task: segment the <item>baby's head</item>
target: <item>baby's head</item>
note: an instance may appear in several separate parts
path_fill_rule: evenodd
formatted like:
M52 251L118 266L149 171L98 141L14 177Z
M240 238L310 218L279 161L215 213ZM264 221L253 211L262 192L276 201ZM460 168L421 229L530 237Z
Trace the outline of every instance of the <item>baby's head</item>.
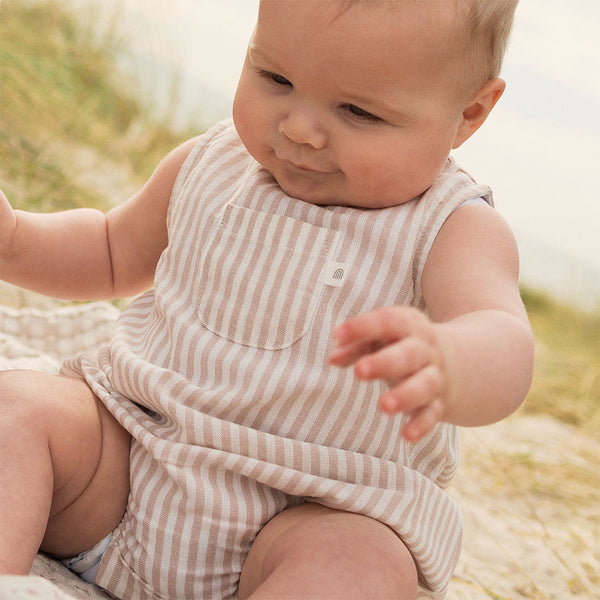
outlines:
M234 122L245 147L274 177L287 194L312 203L378 208L401 204L419 195L431 185L443 167L451 149L460 145L481 125L504 90L504 83L498 76L517 0L301 0L261 0L258 21L247 55L234 104Z

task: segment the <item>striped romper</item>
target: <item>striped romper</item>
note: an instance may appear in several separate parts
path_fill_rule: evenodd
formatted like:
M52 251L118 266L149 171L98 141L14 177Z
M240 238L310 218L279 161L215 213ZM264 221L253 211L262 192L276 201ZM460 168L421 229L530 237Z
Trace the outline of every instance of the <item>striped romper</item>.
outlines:
M443 490L455 473L459 456L456 427L441 423L419 443L407 444L399 434L406 418L381 414L376 405L384 383L356 381L351 370L329 366L327 356L333 348L332 329L348 318L380 306L399 304L425 308L419 281L434 238L450 212L466 200L482 196L491 202L489 188L479 186L450 159L431 189L417 199L393 208L370 210L312 205L285 195L271 176L246 153L230 120L205 133L186 161L174 186L168 214L169 243L158 263L154 287L123 310L109 344L65 363L63 373L82 376L131 435L131 490L126 514L114 533L100 566L97 583L120 599L235 599L241 569L254 538L269 519L281 511L306 501L374 517L394 529L414 555L422 588L430 598L443 598L460 551L462 527L459 509Z

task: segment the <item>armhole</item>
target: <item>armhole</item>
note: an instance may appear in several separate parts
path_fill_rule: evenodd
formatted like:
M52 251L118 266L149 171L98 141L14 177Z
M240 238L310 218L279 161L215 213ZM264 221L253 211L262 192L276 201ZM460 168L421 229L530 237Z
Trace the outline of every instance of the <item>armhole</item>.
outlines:
M196 144L191 149L188 155L184 161L176 177L171 193L167 215L167 227L170 227L171 213L175 204L174 200L179 197L181 191L194 168L214 139L230 129L232 125L231 119L218 123L206 132L198 136Z
M454 210L456 210L463 207L463 206L470 205L483 205L490 206L491 208L492 205L489 200L482 196L478 196L480 197L473 198L465 201L458 205Z
M416 306L425 309L424 299L423 301L421 286L421 276L431 249L434 243L438 233L449 216L454 213L457 209L470 204L476 205L480 204L493 208L494 204L491 192L487 186L478 186L480 189L472 190L474 195L470 198L459 203L452 208L441 206L439 211L435 214L434 218L430 221L430 225L435 233L434 235L428 235L423 238L415 257L416 258L413 269L414 292L415 296Z
M177 175L172 189L171 198L172 198L179 194L190 171L196 159L197 154L200 152L205 143L205 134L198 137L196 143L192 148L183 162Z

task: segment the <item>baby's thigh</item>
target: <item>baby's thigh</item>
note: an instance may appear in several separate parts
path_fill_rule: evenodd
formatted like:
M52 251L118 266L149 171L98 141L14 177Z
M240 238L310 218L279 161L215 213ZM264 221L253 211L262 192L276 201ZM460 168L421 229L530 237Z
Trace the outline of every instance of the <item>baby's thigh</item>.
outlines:
M83 380L30 371L7 371L0 373L0 402L4 415L8 413L18 433L15 441L30 458L30 467L32 474L47 457L51 464L53 477L53 491L48 524L42 546L44 551L61 556L71 556L87 549L116 527L124 512L129 488L129 435L114 419Z
M308 503L284 511L272 519L258 535L248 556L240 581L240 598L298 597L357 598L415 598L417 594L417 572L412 556L398 536L384 524L365 516L330 509L317 504Z

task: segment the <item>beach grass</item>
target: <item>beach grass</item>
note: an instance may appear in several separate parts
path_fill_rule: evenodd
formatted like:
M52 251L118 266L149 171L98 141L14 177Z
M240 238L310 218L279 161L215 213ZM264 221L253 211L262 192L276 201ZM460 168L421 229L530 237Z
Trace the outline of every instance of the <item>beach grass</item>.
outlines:
M536 414L543 413L593 434L600 434L600 313L586 311L554 300L548 295L525 287L523 297L536 338L536 361L533 384L523 408L525 412Z
M104 28L101 36L91 28L92 18L84 25L59 0L3 0L0 6L0 185L15 207L40 211L55 211L80 206L92 206L105 209L125 199L142 184L162 157L180 142L199 132L173 129L166 119L158 118L153 106L143 96L132 75L123 73L117 66L119 56L127 52L127 41L116 28ZM522 411L533 414L546 414L592 434L600 433L600 313L590 313L565 304L525 286L523 295L536 337L536 365L533 386Z
M83 206L94 206L104 209L125 199L119 191L124 181L128 191L141 184L164 155L191 134L185 131L176 131L157 119L150 103L144 100L134 77L116 68L119 55L127 51L126 39L121 38L116 27L105 27L101 36L93 27L94 19L90 17L84 26L59 0L4 0L0 6L0 184L14 206L39 211L54 211ZM88 11L94 11L93 4L88 3Z

